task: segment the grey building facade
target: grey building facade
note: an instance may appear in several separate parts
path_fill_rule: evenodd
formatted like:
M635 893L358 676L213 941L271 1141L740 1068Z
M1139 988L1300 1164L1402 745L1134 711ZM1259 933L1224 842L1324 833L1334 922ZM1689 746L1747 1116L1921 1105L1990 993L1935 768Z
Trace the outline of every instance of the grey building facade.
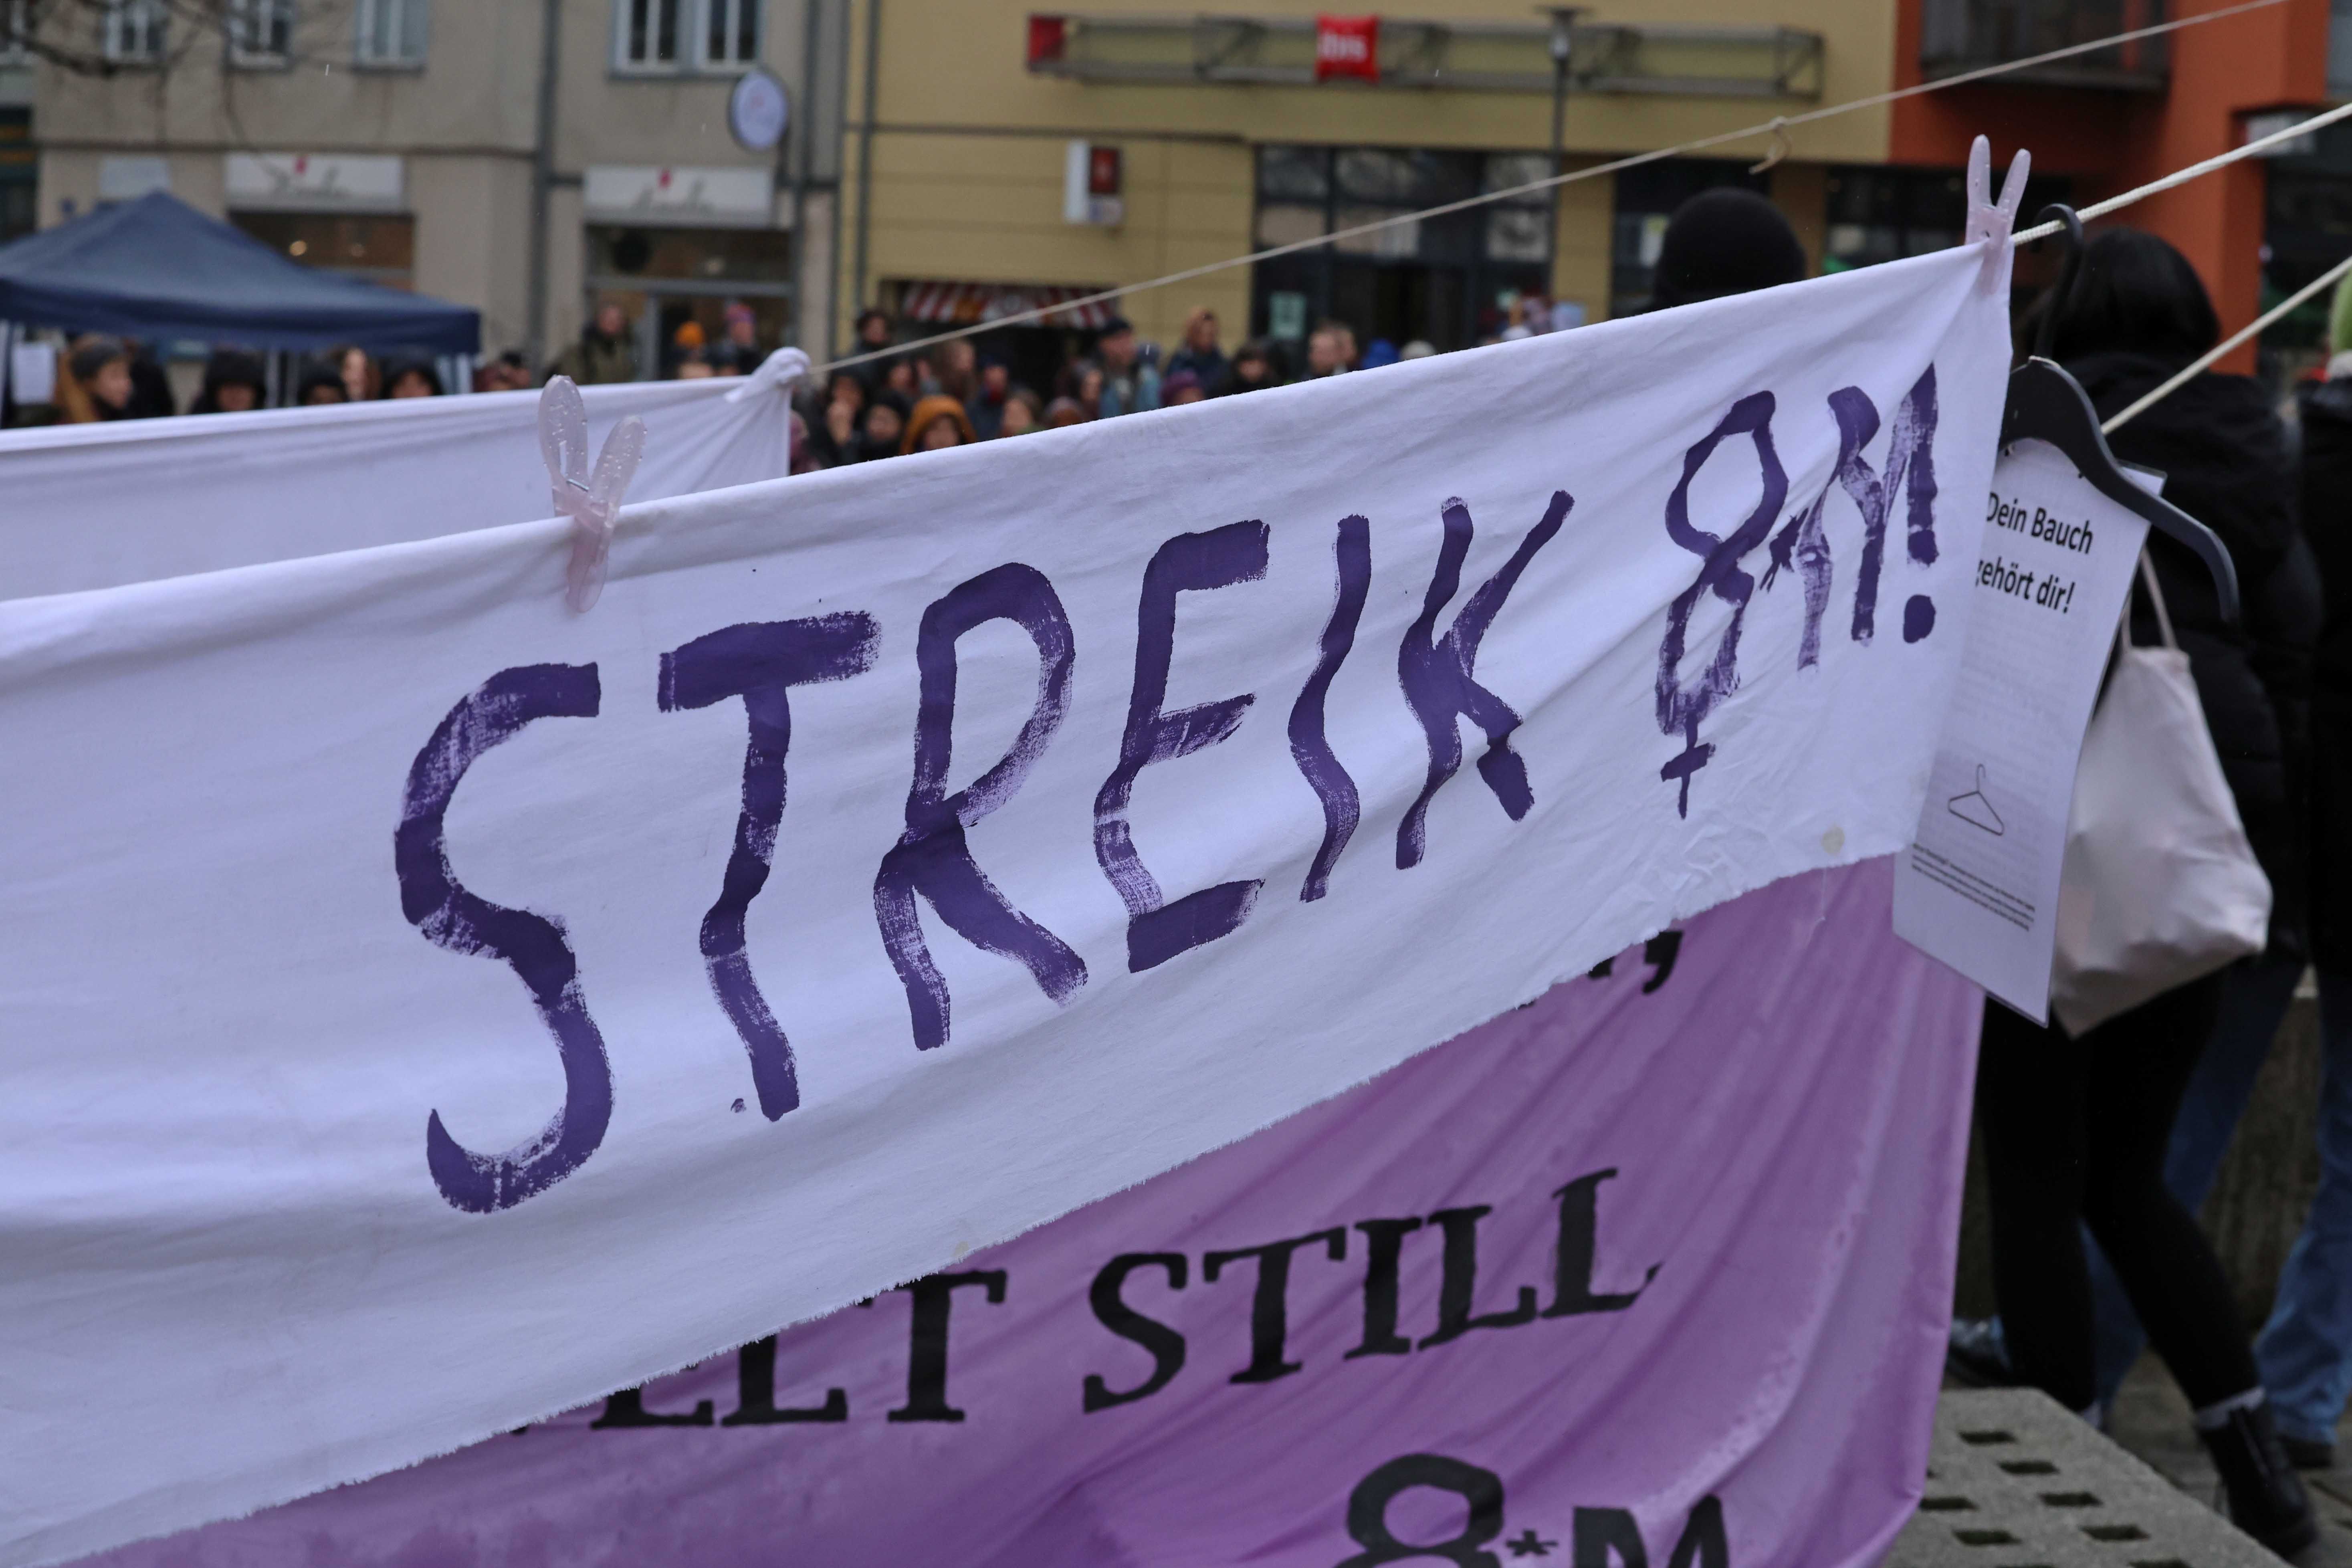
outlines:
M841 139L844 0L223 0L203 22L158 0L89 0L47 10L25 57L37 168L37 220L43 226L159 188L231 222L295 258L471 305L483 311L485 353L525 347L541 362L562 350L603 300L620 303L636 324L648 373L689 320L715 341L730 303L751 310L762 343L797 342L821 353L829 321ZM774 148L747 148L730 130L730 94L753 70L772 76L788 103L787 130Z

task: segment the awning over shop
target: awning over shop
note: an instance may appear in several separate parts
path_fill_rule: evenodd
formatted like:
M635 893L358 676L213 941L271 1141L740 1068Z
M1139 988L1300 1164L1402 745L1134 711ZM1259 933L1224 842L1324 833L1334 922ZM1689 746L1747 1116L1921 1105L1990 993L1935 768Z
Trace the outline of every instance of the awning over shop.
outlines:
M1084 299L1108 286L1016 285L924 280L903 284L901 315L907 320L956 325L981 324ZM1055 310L1038 325L1099 331L1118 314L1112 301L1099 301Z
M76 331L104 331L147 340L226 341L265 349L310 349L342 343L455 353L478 352L480 317L475 310L297 263L232 226L158 191L0 246L0 320Z

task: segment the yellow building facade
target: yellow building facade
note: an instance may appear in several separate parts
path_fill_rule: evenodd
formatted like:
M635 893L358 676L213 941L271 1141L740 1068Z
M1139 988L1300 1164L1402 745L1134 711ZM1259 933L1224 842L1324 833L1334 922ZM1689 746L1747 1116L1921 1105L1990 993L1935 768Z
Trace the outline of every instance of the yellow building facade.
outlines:
M1420 0L1422 15L1377 21L1378 79L1315 79L1318 34L1314 0L1225 0L1248 9L1183 17L1150 0L1088 0L1085 12L1040 12L1013 0L850 0L841 216L834 254L840 346L858 309L877 304L915 329L988 317L1075 291L1137 282L1550 173L1557 26L1546 14L1481 0ZM1393 228L1255 267L1232 268L1128 298L1119 307L1146 338L1172 344L1193 307L1216 310L1228 348L1247 335L1295 340L1309 321L1332 315L1373 336L1428 338L1443 350L1494 335L1523 307L1594 321L1641 305L1665 213L1699 187L1732 182L1764 190L1788 214L1819 265L1835 169L1885 161L1889 125L1883 107L1800 127L1769 173L1749 174L1775 147L1762 135L1684 159L1566 184L1551 196ZM1894 80L1895 8L1888 0L1626 0L1570 23L1561 144L1565 167L1583 167L1885 90ZM1103 149L1115 159L1115 194L1088 206L1088 174L1104 185Z

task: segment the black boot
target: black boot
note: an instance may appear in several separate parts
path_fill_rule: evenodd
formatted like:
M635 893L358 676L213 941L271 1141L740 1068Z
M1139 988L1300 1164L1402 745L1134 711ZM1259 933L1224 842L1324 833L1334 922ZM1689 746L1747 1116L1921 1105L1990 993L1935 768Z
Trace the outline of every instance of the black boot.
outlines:
M2290 1558L2315 1542L2319 1529L2305 1489L2284 1451L2267 1405L2230 1411L2225 1426L2198 1433L2213 1458L2227 1496L2230 1518L2239 1528L2280 1556Z
M2017 1385L1998 1318L1954 1318L1949 1328L1946 1368L1948 1374L1970 1387L2002 1388Z

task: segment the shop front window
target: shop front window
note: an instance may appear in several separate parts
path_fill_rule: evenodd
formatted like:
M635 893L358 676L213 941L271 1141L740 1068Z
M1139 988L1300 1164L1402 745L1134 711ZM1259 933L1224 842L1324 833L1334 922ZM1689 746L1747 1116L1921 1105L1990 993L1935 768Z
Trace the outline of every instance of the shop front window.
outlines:
M1966 195L1960 171L1863 167L1832 169L1826 184L1825 272L1871 265L1944 248L1959 242L1966 223Z
M2352 249L2352 132L2341 124L2326 127L2282 155L2266 161L2260 305L2265 311L2312 281ZM2334 290L2324 289L2262 332L2258 359L2262 373L2274 386L2284 387L2304 375L2323 374L2330 356L2327 325Z
M1652 300L1655 268L1671 216L1688 199L1708 189L1728 186L1763 191L1765 177L1749 174L1744 162L1677 158L1621 170L1616 176L1612 242L1612 316L1620 318L1647 310Z
M597 224L587 228L588 272L584 317L591 317L601 304L617 304L636 325L640 365L647 376L667 375L688 343L718 344L726 333L730 305L751 311L756 345L764 353L786 343L792 318L791 235L782 230L668 228Z
M244 232L301 264L352 275L394 288L412 288L415 244L415 218L404 215L360 215L240 211L230 213L230 221Z
M1832 168L1826 180L1822 271L1828 273L1929 253L1959 244L1965 237L1966 200L1963 172L1956 169L1864 166ZM2012 278L2012 312L2021 311L2042 289L2056 279L2063 247L2036 243L2019 251ZM2048 204L2070 200L2071 182L2066 177L2030 177L2019 220L2021 227Z
M1551 256L1549 196L1539 191L1489 206L1423 218L1409 216L1421 209L1525 184L1549 172L1542 154L1274 145L1258 150L1255 237L1261 248L1339 233L1331 245L1257 264L1254 278L1253 333L1273 339L1277 351L1297 361L1315 321L1328 318L1348 323L1361 347L1383 339L1395 348L1419 339L1444 352L1499 334L1520 301L1547 292Z

